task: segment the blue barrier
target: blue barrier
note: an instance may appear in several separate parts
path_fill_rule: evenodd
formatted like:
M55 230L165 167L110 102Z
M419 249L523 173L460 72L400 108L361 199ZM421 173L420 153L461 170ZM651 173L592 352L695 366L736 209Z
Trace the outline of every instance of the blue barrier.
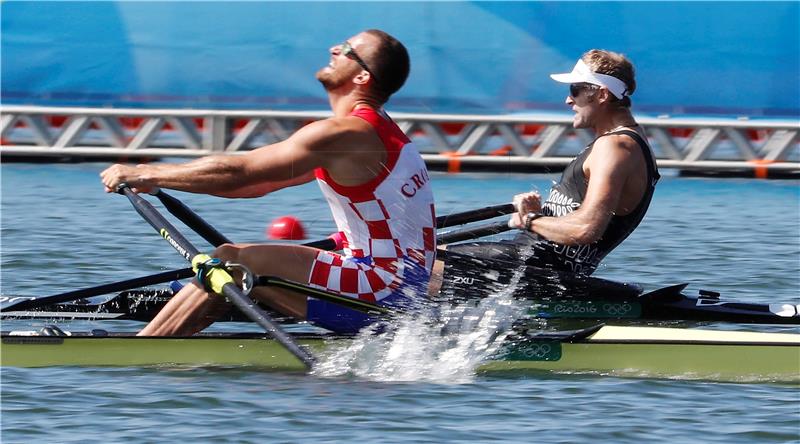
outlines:
M328 103L313 73L328 62L327 48L364 28L381 28L403 40L412 55L412 74L405 88L392 99L391 109L411 112L506 113L530 110L564 110L566 88L549 80L548 73L568 71L583 51L596 47L624 52L636 63L639 86L633 98L638 113L713 114L800 117L800 3L796 2L395 2L391 3L321 2L2 2L2 101L9 104L272 109L323 109Z

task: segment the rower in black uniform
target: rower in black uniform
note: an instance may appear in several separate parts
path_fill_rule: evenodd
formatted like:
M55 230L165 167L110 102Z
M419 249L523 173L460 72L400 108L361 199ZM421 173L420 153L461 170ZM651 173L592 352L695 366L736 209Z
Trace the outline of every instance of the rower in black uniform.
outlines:
M518 210L508 223L522 231L512 240L500 242L474 242L451 245L440 255L445 262L435 269L440 277L431 286L432 296L441 293L437 285L443 282L441 292L450 296L469 291L480 285L508 284L514 273L524 263L527 267L519 286L524 291L530 291L533 286L543 294L568 287L573 291L595 271L601 260L629 236L642 220L648 208L660 175L643 129L636 122L631 112L630 96L636 88L633 64L621 54L597 49L584 53L570 73L550 75L555 81L571 84L566 103L575 113L572 127L593 129L598 136L565 169L559 182L552 187L546 201L542 203L537 192L518 194L513 200Z

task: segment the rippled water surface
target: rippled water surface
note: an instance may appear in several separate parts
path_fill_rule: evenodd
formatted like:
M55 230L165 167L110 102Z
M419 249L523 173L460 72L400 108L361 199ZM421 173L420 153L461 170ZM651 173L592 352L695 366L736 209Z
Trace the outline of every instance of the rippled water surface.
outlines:
M95 368L1 369L2 443L61 442L163 442L169 440L204 442L629 442L800 442L800 390L797 386L634 379L594 375L536 375L525 378L482 377L457 367L455 377L443 367L456 368L452 360L426 366L410 357L390 368L373 365L363 372L326 372L325 376L267 373L238 369L101 369ZM700 288L715 289L730 298L760 302L800 302L800 188L797 181L716 180L677 178L666 174L643 225L598 269L597 276L640 283L647 288L689 281L691 293ZM2 261L0 294L45 295L185 266L181 258L143 222L123 197L104 194L97 178L101 164L60 165L2 164ZM315 184L257 199L232 201L202 196L174 193L231 238L240 241L262 241L264 228L277 216L293 214L305 223L310 239L324 238L334 227ZM439 214L508 201L514 193L533 188L545 192L556 175L433 175ZM415 356L410 347L429 350L432 345L418 337L409 339L403 356ZM477 349L484 338L474 337L462 347ZM116 329L137 329L141 324L120 322ZM65 327L83 328L95 324L76 322ZM3 330L19 325L4 321Z

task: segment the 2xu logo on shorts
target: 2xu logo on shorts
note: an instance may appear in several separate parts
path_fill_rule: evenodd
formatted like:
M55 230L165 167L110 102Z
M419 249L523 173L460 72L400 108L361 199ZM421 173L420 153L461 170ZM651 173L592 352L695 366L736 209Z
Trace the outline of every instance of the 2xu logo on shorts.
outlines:
M475 283L475 279L471 277L454 276L453 279L453 284L456 285L472 285Z

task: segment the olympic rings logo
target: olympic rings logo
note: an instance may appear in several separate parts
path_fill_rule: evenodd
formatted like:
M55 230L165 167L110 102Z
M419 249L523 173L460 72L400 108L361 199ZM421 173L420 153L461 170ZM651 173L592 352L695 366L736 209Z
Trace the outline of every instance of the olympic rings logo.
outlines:
M623 316L631 312L632 308L631 304L625 303L619 304L615 304L609 303L603 305L603 310L604 312L613 316Z
M543 359L547 357L552 354L553 349L551 345L546 343L533 343L525 346L520 352L524 357L530 360L539 360Z

